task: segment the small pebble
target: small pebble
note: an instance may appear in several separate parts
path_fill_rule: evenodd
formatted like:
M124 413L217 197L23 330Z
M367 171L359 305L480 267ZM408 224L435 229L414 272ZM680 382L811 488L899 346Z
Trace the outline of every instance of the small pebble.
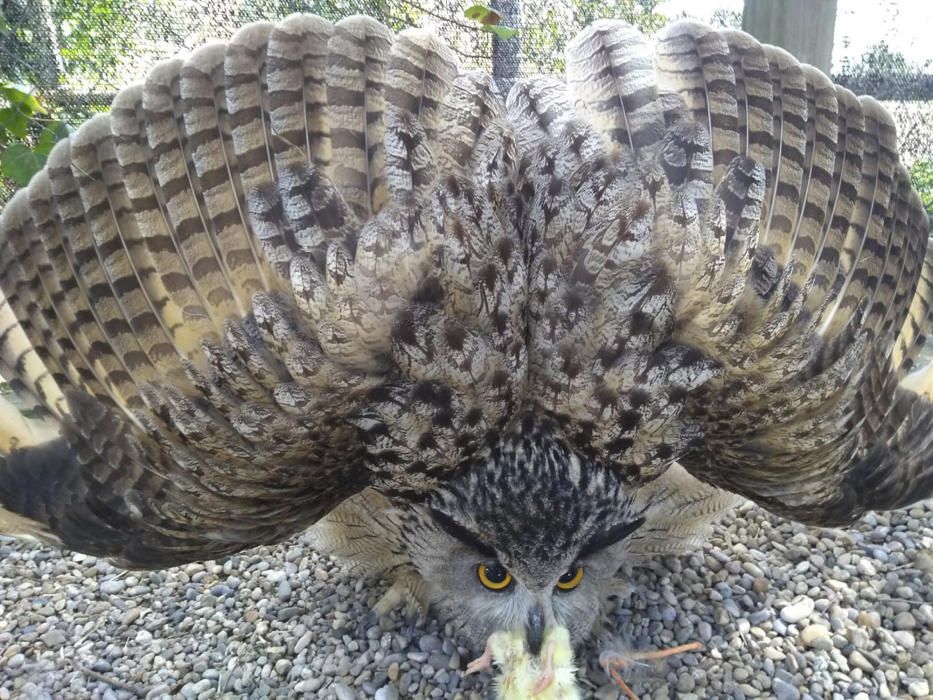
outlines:
M800 700L801 695L798 689L790 683L779 678L775 678L772 683L772 689L777 699L778 700Z
M126 585L124 581L120 579L110 579L102 582L100 585L100 590L103 594L111 595L119 593L124 590Z
M917 626L917 622L914 616L909 612L904 611L896 614L894 618L894 627L898 630L914 630Z
M801 641L806 647L827 651L833 647L833 644L829 630L821 625L812 624L805 627L800 633L799 637Z
M815 605L813 600L804 596L799 596L793 600L791 604L786 606L781 609L780 614L782 620L789 624L796 623L810 616L814 609Z
M349 687L342 683L335 683L331 688L335 693L337 700L357 700L357 694Z
M892 633L892 637L900 646L909 651L913 650L916 644L915 636L911 632L904 630L897 630Z

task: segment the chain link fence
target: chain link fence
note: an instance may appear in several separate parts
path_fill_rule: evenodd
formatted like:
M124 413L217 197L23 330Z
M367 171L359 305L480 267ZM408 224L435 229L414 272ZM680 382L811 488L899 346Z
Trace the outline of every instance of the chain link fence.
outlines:
M498 0L488 3L502 16L501 25L519 30L515 39L500 40L463 14L470 0L0 0L0 80L33 86L48 110L47 116L76 126L93 113L108 109L116 90L143 78L152 65L213 39L225 39L247 22L279 19L293 12L309 12L333 20L355 13L370 14L397 31L409 26L428 26L438 31L453 48L464 66L490 71L503 91L520 76L562 71L564 46L580 29L599 17L617 17L631 22L650 35L676 16L663 14L665 4L657 0ZM845 63L833 78L858 94L871 94L884 102L897 121L901 153L933 212L933 77L930 66L910 65L894 48L881 43L857 61ZM741 12L721 8L700 18L721 26L741 26ZM0 205L14 192L13 182L0 180Z

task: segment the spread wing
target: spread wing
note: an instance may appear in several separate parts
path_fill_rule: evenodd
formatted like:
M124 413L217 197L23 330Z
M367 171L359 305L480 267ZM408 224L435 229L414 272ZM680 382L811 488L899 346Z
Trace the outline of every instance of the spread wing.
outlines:
M912 370L931 323L933 251L928 251L928 218L897 155L895 130L890 116L872 98L858 98L778 48L761 45L742 32L719 32L694 23L678 23L664 31L653 53L633 28L619 22L596 22L568 47L567 80L533 79L517 87L508 101L521 146L536 155L523 160L524 230L532 245L530 280L548 279L531 290L532 372L540 369L543 403L568 422L574 439L636 480L649 479L677 459L697 478L750 497L776 512L807 522L831 524L849 522L866 510L896 508L933 494L933 369Z
M460 70L449 49L420 29L393 34L369 18L352 17L333 25L316 17L295 15L278 24L247 25L226 44L213 44L154 68L143 85L120 91L109 114L95 117L55 148L42 172L4 208L0 222L0 371L25 399L60 423L61 438L50 440L17 435L0 465L0 526L139 567L156 567L209 557L276 540L305 527L369 484L413 493L429 488L510 411L513 390L504 377L520 373L524 357L521 317L523 269L514 229L504 222L505 176L514 159L514 140L490 78Z

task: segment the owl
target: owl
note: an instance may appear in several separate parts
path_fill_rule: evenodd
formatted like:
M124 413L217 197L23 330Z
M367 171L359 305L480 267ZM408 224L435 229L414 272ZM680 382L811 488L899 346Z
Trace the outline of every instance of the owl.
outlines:
M365 16L338 22L296 14L276 24L259 23L158 67L54 148L44 169L4 207L0 221L0 370L26 402L56 425L56 435L9 426L0 472L3 531L114 560L127 568L168 567L282 540L311 526L321 549L395 581L376 612L409 602L433 607L480 650L491 637L524 669L548 669L549 640L561 640L558 672L573 667L566 651L591 639L631 563L701 536L711 517L741 496L806 524L845 525L871 509L895 509L933 494L933 370L914 367L932 320L933 268L927 216L898 157L893 120L876 102L833 85L822 73L745 34L682 21L662 31L654 48L626 23L600 20L568 45L565 76L522 79L504 99L488 74L461 69L454 53L428 30L392 31Z

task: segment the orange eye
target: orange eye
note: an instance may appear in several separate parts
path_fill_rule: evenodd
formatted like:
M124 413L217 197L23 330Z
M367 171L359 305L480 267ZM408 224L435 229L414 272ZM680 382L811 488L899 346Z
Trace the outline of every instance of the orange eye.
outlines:
M499 562L492 564L479 564L477 568L477 575L483 586L491 590L497 591L501 591L507 588L512 582L512 576Z
M572 567L561 576L556 584L558 589L566 591L573 590L579 585L583 578L584 574L584 570L582 566L579 565Z

